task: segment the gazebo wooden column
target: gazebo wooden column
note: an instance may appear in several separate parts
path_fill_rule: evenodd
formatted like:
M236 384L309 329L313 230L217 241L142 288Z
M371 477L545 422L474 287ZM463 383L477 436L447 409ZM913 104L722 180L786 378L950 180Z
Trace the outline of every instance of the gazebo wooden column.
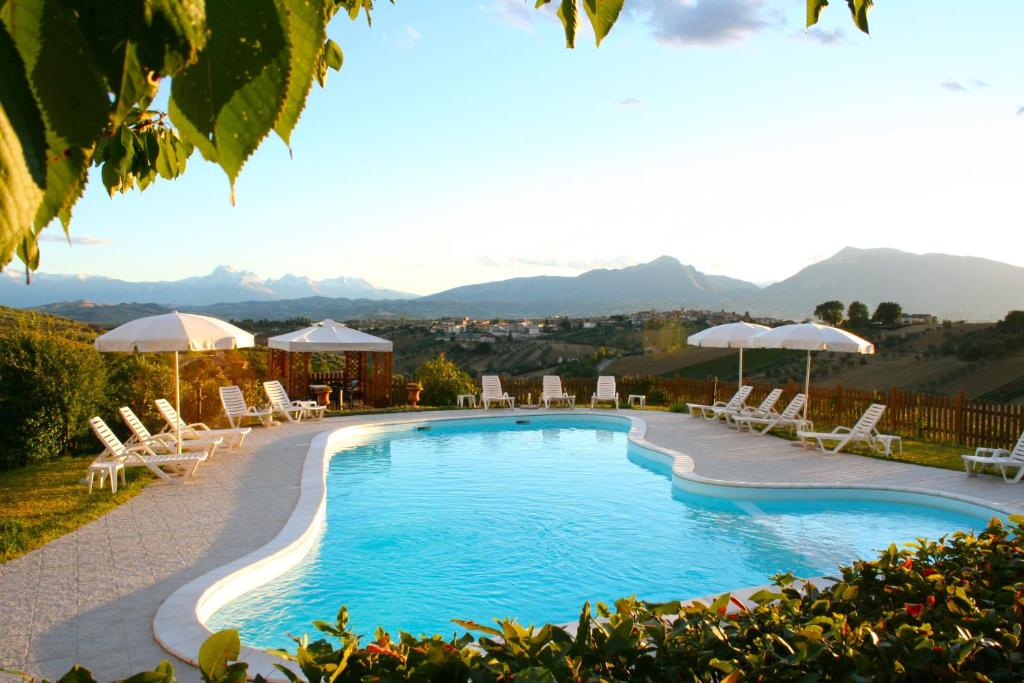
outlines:
M303 352L288 352L278 349L270 348L268 368L270 377L279 380L284 386L290 398L295 399L305 399L310 397L310 365L311 353Z

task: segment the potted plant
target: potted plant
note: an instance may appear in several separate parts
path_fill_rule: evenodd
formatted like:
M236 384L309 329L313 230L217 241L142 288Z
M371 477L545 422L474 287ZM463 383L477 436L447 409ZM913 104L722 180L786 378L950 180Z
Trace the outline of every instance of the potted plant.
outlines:
M408 382L406 385L408 396L408 403L414 408L418 407L418 403L420 399L420 394L423 389L423 385L419 382Z

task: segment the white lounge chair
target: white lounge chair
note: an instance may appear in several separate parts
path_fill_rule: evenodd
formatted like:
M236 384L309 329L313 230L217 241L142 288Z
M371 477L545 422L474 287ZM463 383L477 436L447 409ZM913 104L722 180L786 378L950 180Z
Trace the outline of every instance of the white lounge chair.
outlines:
M600 376L597 381L596 392L592 395L591 404L591 408L595 408L598 402L614 402L615 410L619 410L619 397L616 388L616 381L614 376Z
M172 432L165 432L154 435L148 429L129 407L125 406L119 409L120 414L132 435L125 444L129 446L136 443L143 444L158 453L176 453L178 449L176 435ZM210 436L193 439L186 439L183 435L182 442L182 450L206 450L211 459L217 447L224 443L223 437L217 436Z
M877 431L876 426L884 413L886 406L881 404L872 404L852 428L841 426L828 433L808 431L798 431L797 436L801 444L806 447L816 445L823 453L836 454L843 448L853 443L864 443L875 449L889 456L892 442L899 438L881 434ZM830 449L825 447L825 442L833 442L837 445Z
M702 404L686 403L692 417L703 417L709 420L716 420L719 416L713 411L717 408L721 408L733 410L739 410L744 407L745 401L749 396L753 389L749 384L741 387L731 399L727 402L718 401L710 405Z
M567 404L572 408L575 408L575 395L570 395L562 389L561 381L559 376L551 375L544 375L542 382L542 389L541 400L546 408L549 408L551 402Z
M499 376L494 375L481 376L481 383L482 387L481 400L484 410L488 409L490 403L497 403L498 405L507 404L509 408L514 408L514 403L515 399L502 390Z
M269 400L272 410L283 413L289 421L299 421L305 417L311 417L318 420L323 418L327 406L320 405L314 400L291 400L279 380L263 382L264 389Z
M774 388L757 407L744 406L736 410L729 408L712 408L717 417L724 417L729 424L733 424L733 418L740 415L746 416L761 417L776 416L778 413L773 409L784 391L780 388Z
M1024 434L1023 432L1012 450L997 448L978 447L973 455L967 454L962 455L967 476L974 476L988 465L1000 470L1005 483L1019 483L1024 477ZM1018 471L1012 478L1007 475L1007 468L1014 468Z
M252 406L248 406L240 388L232 385L219 388L219 395L225 414L232 429L240 429L246 419L255 420L264 426L274 426L272 407L259 408Z
M160 433L177 433L179 424L182 438L186 440L195 439L207 439L215 437L223 437L225 445L231 448L237 448L241 447L246 436L253 430L249 427L234 427L234 423L229 420L233 427L229 429L212 429L203 423L196 423L186 424L180 417L173 406L166 399L155 399L155 406L166 424Z
M782 412L776 415L768 416L738 415L732 418L740 432L745 428L757 435L763 435L777 427L790 429L795 431L800 430L813 431L813 422L801 418L801 412L806 401L806 394L800 393L793 398Z
M106 449L97 462L119 462L126 466L145 466L163 481L172 482L171 477L161 467L175 468L186 467L187 476L193 476L199 465L209 457L207 451L191 451L180 453L158 454L144 444L135 444L127 446L115 435L101 418L97 416L88 420L93 431Z

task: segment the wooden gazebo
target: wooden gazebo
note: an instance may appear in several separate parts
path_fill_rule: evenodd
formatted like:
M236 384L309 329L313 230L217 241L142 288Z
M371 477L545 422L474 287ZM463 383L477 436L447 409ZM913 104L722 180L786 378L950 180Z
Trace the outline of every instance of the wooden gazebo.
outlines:
M339 401L345 397L351 402L353 389L365 405L384 407L390 405L391 397L393 342L373 336L332 320L328 319L306 328L268 339L270 375L283 383L291 398L311 396L310 363L312 353L336 353L344 355L344 361L336 379L347 396L338 396Z

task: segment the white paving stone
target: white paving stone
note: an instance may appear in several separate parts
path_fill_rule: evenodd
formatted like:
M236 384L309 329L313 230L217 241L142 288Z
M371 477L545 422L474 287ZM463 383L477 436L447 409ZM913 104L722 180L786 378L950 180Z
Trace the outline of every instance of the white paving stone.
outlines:
M387 422L407 418L409 414L336 418L254 431L241 451L226 451L202 466L196 478L183 484L154 483L129 502L76 531L0 568L0 668L23 670L37 676L60 677L75 660L92 670L102 682L148 668L167 656L152 637L152 620L162 600L192 579L264 546L285 526L298 500L300 471L313 435L350 424ZM845 454L825 456L780 439L737 434L723 426L677 414L623 410L618 414L642 417L647 423L647 439L655 445L680 451L693 459L695 473L706 479L753 484L805 484L915 488L985 501L1007 509L1024 510L1024 486L1007 486L990 475L970 479L961 473ZM198 681L198 671L177 660L174 665L181 681ZM425 419L450 414L419 413ZM480 411L459 411L458 416L477 415Z

